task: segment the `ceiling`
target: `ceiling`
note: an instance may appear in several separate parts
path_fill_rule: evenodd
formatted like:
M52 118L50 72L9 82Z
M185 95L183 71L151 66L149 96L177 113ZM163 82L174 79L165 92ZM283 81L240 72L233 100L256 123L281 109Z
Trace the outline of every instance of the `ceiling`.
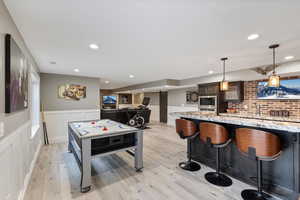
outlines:
M106 88L114 88L151 81L166 79L182 79L207 75L210 69L219 74L222 69L219 59L224 56L230 57L226 68L231 71L262 65L270 64L272 60L271 50L267 47L273 43L280 43L282 47L278 49L278 61L284 61L284 56L293 55L296 59L300 59L300 0L248 0L121 0L28 0L24 1L16 0L4 0L7 7L33 55L39 65L42 72L97 77L101 77ZM249 34L258 33L261 37L252 41L246 40ZM90 43L96 43L101 47L96 51L89 48ZM129 74L133 74L135 78L129 78ZM110 81L109 85L104 83L106 80ZM80 72L73 72L76 67ZM55 60L56 64L49 64Z

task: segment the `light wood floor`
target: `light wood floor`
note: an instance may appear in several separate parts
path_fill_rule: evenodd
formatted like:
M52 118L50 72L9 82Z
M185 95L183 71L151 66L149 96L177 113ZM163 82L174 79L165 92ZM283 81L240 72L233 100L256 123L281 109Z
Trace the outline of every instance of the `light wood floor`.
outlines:
M91 191L84 194L80 193L80 174L73 155L67 152L67 144L56 144L43 147L34 170L32 178L25 196L25 200L69 200L71 199L82 200L164 200L168 199L175 200L241 200L240 192L244 189L252 187L233 179L233 186L226 188L216 187L206 182L204 178L204 174L212 170L202 165L202 169L197 172L188 172L181 170L178 166L178 162L186 160L186 143L177 136L174 128L167 127L162 125L152 125L152 129L145 130L144 137L144 169L142 173L136 173L133 167L133 158L125 152L119 153L115 155L93 159L92 178L93 187Z

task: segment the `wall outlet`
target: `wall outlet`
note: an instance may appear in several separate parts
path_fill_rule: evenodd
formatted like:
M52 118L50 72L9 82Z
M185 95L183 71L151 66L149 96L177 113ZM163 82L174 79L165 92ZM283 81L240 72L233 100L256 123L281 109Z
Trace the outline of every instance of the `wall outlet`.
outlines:
M4 122L0 122L0 138L4 136Z

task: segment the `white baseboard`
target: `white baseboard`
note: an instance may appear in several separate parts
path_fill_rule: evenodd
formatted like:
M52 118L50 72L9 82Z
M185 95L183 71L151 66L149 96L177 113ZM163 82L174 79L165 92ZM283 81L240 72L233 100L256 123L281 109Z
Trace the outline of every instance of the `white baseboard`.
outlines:
M18 200L23 200L24 198L29 185L32 175L34 169L38 158L41 150L42 144L41 142L40 142L37 148L37 151L36 151L33 159L31 163L29 171L26 176L24 182L23 190L20 191L18 198Z

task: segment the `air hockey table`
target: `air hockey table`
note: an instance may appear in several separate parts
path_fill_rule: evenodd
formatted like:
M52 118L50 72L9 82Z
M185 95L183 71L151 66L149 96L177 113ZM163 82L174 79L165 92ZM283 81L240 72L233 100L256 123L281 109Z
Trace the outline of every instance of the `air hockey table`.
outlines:
M91 162L94 157L100 156L104 156L122 151L127 151L130 155L134 156L135 162L134 161L135 168L137 172L141 172L143 167L143 130L128 126L111 120L106 119L104 120L82 121L76 121L68 123L68 148L69 152L73 154L81 171L81 192L88 192L91 188Z

